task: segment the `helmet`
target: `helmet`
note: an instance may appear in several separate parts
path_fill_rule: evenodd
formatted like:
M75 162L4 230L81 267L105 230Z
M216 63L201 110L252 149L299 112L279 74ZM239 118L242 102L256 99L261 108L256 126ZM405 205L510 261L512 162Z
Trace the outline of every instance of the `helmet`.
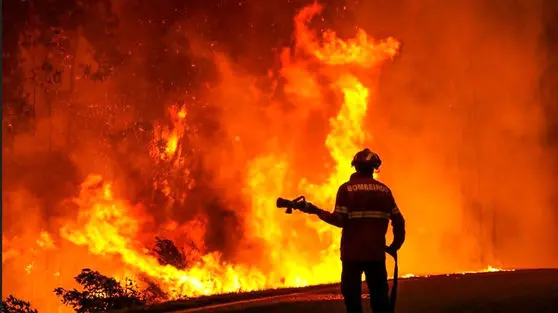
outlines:
M375 169L379 168L382 162L378 154L371 151L367 148L365 148L365 149L356 153L351 163L351 165L356 167L359 165L367 165L371 166Z

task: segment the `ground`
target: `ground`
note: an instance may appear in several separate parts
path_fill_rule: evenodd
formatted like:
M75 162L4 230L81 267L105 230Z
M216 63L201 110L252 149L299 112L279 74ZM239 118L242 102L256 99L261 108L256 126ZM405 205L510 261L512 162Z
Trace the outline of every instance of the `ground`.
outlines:
M519 271L429 277L400 280L397 307L396 312L403 313L558 313L558 269L526 270ZM161 305L155 310L141 310L145 312L178 312L182 313L199 312L221 312L250 313L263 312L267 313L284 312L292 313L305 312L323 312L340 313L345 312L338 285L331 285L291 291L286 295L281 291L256 296L258 299L243 298L238 296L231 302L226 303L222 298L215 305L205 301L202 307L185 303L164 309ZM370 312L368 299L363 288L364 312Z

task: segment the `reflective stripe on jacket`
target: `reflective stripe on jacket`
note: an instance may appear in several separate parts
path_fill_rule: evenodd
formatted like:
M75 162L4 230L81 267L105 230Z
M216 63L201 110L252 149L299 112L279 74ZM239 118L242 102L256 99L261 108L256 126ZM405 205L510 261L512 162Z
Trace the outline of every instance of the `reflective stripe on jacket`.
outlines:
M392 221L394 236L393 245L398 248L403 244L405 234L404 219L395 201L391 191L387 186L371 177L355 173L349 181L340 186L337 195L335 207L333 213L325 212L319 215L321 219L335 226L342 227L341 250L341 259L351 261L373 261L385 259L385 250L386 242L385 238L390 220Z

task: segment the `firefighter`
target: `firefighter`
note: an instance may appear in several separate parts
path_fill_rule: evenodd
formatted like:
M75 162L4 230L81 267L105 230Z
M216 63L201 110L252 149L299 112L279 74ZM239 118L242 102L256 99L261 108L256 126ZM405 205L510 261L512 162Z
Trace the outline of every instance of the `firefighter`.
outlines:
M341 185L338 189L334 211L330 212L322 210L310 203L301 211L311 214L315 214L322 220L334 226L342 228L341 249L342 272L341 279L341 292L344 298L347 313L362 313L361 299L362 273L364 273L369 290L371 308L374 313L391 313L385 253L393 255L399 250L405 239L405 230L404 219L396 203L389 187L373 178L373 173L381 166L381 161L378 155L368 149L364 149L354 156L352 163L356 171L351 176L348 182ZM387 248L385 236L388 228L389 220L391 220L393 231L393 242Z

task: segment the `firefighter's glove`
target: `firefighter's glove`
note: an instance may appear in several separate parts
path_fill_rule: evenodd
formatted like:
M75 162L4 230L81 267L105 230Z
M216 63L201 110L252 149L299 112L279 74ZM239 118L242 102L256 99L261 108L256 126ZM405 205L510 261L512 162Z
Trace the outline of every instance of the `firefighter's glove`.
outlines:
M392 256L395 256L398 250L397 248L396 248L392 245L386 247L386 253L387 253Z
M303 212L309 214L318 214L320 211L320 209L316 206L309 202L306 202L306 206L300 209Z

